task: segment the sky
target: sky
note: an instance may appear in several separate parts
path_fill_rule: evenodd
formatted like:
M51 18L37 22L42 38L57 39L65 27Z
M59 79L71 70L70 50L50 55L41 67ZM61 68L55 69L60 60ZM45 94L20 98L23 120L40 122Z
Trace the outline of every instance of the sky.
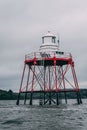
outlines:
M87 0L0 0L0 89L8 90L11 89L14 91L18 91L19 89L24 63L24 58L25 54L32 53L30 52L38 51L39 47L42 43L41 38L47 31L51 31L53 33L57 35L59 34L60 36L60 50L63 50L67 52L71 52L72 53L75 64L75 68L79 85L82 88L87 88Z

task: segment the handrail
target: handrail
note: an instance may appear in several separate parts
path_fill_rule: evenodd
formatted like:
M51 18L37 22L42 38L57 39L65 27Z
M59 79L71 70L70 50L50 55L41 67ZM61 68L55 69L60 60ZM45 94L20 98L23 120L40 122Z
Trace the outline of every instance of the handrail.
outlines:
M58 51L48 51L46 52L33 52L29 54L25 55L25 60L30 60L34 58L38 59L38 60L46 58L53 58L55 56L57 58L72 58L72 57L71 53Z

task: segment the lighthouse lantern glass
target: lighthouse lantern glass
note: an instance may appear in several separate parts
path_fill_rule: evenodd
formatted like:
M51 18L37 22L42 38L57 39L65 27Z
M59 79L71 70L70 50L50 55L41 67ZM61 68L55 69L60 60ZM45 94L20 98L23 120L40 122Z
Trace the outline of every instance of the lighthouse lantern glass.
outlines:
M56 37L42 37L42 43L56 43Z
M56 43L56 37L52 37L52 43Z

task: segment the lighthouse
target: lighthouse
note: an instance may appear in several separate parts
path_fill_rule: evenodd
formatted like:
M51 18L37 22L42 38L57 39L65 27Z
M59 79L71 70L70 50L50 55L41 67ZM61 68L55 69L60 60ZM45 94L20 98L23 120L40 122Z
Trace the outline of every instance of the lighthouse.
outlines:
M76 95L77 103L80 104L82 103L79 87L77 79L74 65L74 61L72 57L71 53L66 52L64 51L60 51L59 44L59 39L57 39L56 35L52 34L49 30L48 33L42 37L42 42L37 52L33 52L25 55L23 72L22 75L17 102L16 104L19 105L20 97L21 94L24 93L24 104L26 104L26 100L29 100L29 104L32 105L33 105L33 100L37 94L39 96L37 96L40 101L39 105L47 105L45 104L51 105L53 104L58 105L60 104L60 100L63 98L65 99L65 103L67 103L67 93L75 93Z

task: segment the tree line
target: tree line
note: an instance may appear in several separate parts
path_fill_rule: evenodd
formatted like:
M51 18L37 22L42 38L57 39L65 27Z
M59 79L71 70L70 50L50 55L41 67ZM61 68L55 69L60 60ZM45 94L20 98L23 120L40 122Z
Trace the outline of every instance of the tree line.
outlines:
M18 94L19 93L14 92L11 90L8 91L4 90L0 90L0 100L17 100ZM74 92L70 92L66 93L66 95L68 99L72 99L76 98L76 93ZM87 98L87 89L80 89L80 93L82 98ZM40 97L40 93L35 93L37 94L33 94L33 98L35 99L39 99ZM24 99L25 95L23 92L20 96L20 99ZM64 97L64 93L62 93L60 94L59 95L63 100ZM28 94L27 98L28 98L31 96ZM54 97L55 99L55 94Z

